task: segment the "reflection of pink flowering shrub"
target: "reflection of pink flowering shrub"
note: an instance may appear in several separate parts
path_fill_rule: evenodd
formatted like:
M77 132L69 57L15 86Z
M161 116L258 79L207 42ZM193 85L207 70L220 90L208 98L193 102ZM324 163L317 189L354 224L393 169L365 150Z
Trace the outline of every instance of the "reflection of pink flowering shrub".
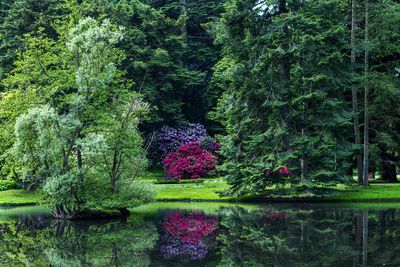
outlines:
M164 168L168 179L181 179L188 178L193 179L203 177L209 177L216 174L217 157L202 148L198 142L192 142L180 146L178 150L174 152L170 152L167 156L163 161Z
M186 216L180 212L168 214L166 220L163 225L167 232L171 235L178 238L184 242L193 243L197 243L212 232L217 229L218 221L216 218L210 217L203 214L195 213L191 213Z
M165 233L161 238L161 247L160 249L165 258L183 257L187 257L192 260L196 260L205 258L208 252L207 240L215 239L215 235L212 234L218 229L218 218L208 216L202 213L193 213L185 214L181 212L176 212L174 213L170 213L164 218L163 227Z
M207 256L208 250L207 245L200 241L200 242L194 244L190 243L182 242L176 238L169 235L165 235L161 237L161 243L163 244L160 249L161 252L166 259L169 259L177 257L185 257L191 260L198 260L203 259Z
M278 220L285 220L287 216L287 213L286 212L272 211L271 211L268 217L269 217L269 219L274 221L276 220L280 221Z

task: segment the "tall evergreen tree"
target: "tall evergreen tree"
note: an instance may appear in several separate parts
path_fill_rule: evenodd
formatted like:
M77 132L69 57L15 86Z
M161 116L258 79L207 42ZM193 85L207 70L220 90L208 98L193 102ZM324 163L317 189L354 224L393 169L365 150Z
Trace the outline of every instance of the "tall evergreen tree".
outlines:
M212 68L218 60L220 56L220 47L213 44L214 38L207 30L209 24L217 19L223 11L223 6L226 0L197 1L189 0L150 0L149 4L160 10L169 17L175 19L181 24L180 28L185 41L185 45L182 49L183 63L186 67L194 73L198 73L200 80L194 80L186 91L184 98L184 108L186 116L190 121L203 122L208 110L216 104L212 94L210 95L206 93L210 85L210 79L212 75ZM212 122L207 121L210 127Z
M398 154L400 141L400 104L400 83L396 69L400 64L400 55L397 48L400 47L400 35L396 27L400 22L400 4L396 1L369 1L369 41L367 46L369 54L368 84L370 93L368 98L369 104L369 141L370 171L379 171L383 179L390 182L397 182L397 175L396 168L400 162L400 158Z
M349 59L345 48L349 33L342 20L347 10L347 5L341 1L321 1L311 2L293 1L287 2L283 0L273 2L236 0L227 6L227 11L215 28L217 32L217 39L223 46L223 58L219 64L228 80L226 90L214 115L224 124L228 132L227 136L223 138L223 153L226 158L225 168L234 193L239 194L251 191L264 190L266 186L274 182L269 176L270 170L275 170L282 165L288 165L294 177L302 176L304 181L331 181L344 175L352 151L347 139L351 123L351 113L345 97L350 91ZM275 182L284 183L284 179Z
M14 0L11 5L11 1L5 1L0 9L4 10L8 8L6 16L2 19L0 19L0 71L0 79L4 77L13 67L13 63L15 59L17 50L21 50L21 43L20 38L27 33L32 33L42 28L45 33L54 38L56 34L51 22L65 13L59 4L63 1L57 0L44 0L40 1L32 0Z

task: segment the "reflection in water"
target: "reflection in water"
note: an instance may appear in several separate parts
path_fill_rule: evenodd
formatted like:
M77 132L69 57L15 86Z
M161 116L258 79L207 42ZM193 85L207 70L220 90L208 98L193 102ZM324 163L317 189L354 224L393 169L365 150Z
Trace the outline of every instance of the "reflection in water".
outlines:
M7 266L241 266L400 266L400 227L400 214L398 209L354 209L326 206L312 206L288 207L280 205L255 207L247 209L238 207L228 208L221 208L217 211L209 212L198 210L162 210L149 214L134 214L126 221L100 222L65 222L53 220L46 214L0 216L0 265Z
M162 226L163 232L160 242L160 250L166 259L179 258L183 259L198 260L203 259L207 256L209 243L215 240L216 235L212 235L218 229L218 219L200 212L192 212L184 213L180 211L178 212L168 213L165 217Z

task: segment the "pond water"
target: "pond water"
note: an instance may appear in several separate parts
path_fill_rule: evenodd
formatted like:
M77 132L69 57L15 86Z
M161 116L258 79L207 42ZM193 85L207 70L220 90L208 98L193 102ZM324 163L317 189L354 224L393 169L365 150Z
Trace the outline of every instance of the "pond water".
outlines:
M392 204L379 205L365 204L346 206L322 204L304 205L284 204L244 205L209 203L155 203L140 207L126 220L107 221L65 222L55 220L51 218L46 208L31 207L0 209L0 266L208 266L400 266L400 205Z

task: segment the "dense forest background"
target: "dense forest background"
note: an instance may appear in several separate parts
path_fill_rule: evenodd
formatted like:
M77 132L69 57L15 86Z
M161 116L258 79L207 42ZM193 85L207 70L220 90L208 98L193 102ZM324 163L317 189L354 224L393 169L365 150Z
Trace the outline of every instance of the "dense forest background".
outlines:
M110 124L117 125L121 110L108 103L117 96L138 93L148 105L145 120L136 122L142 140L133 133L115 137L112 142L119 142L129 136L136 140L134 145L146 147L156 132L166 126L177 128L190 122L205 125L208 133L220 142L221 172L232 186L232 194L241 195L276 183L299 182L332 183L352 181L353 173L359 173L358 183L365 182L365 177L378 173L387 181L397 182L396 169L400 161L400 2L395 0L320 0L316 1L296 0L153 0L2 0L0 4L0 162L2 179L18 179L27 174L26 166L30 164L30 177L43 177L54 171L45 166L40 173L32 171L48 162L32 152L32 158L15 157L16 141L28 128L14 128L18 118L32 108L47 104L54 110L47 111L52 116L77 113L81 125L78 132L84 138L101 128L106 133ZM92 28L102 30L112 36L113 31L121 31L124 37L117 42L104 41L100 35L94 41L104 45L92 46L105 54L85 53L85 47L75 43L70 31L84 19L89 17L100 23L88 22ZM87 94L86 111L80 115L79 106L73 106L85 86L78 78L81 64L90 64L83 59L88 54L99 67L81 75L89 80L98 77L97 85L98 98L89 99L95 93ZM101 56L107 57L115 63L117 70L112 76L106 78L108 62L103 62ZM272 175L283 166L287 167L291 175ZM81 168L80 152L77 148L78 157L75 164ZM115 146L114 153L125 153L123 149ZM113 122L106 121L104 113L113 118ZM98 26L105 20L112 26ZM56 125L56 119L46 122ZM57 173L64 173L64 166ZM86 26L81 24L82 34Z

